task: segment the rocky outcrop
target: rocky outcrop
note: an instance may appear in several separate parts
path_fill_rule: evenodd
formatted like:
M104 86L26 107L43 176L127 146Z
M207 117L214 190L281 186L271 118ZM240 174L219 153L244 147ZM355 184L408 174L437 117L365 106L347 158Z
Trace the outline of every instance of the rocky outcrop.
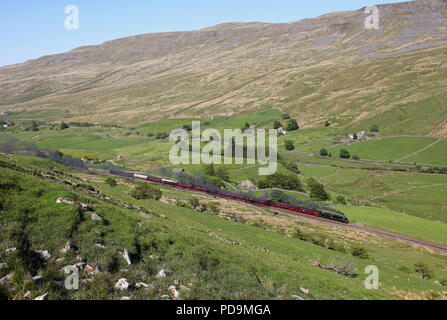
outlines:
M49 293L46 293L42 295L35 298L34 300L42 300L40 301L44 300L48 300L49 296Z
M127 249L124 249L123 256L123 257L128 264L129 265L133 264L132 263L132 260L130 255Z
M130 289L131 285L126 278L122 278L118 280L118 281L115 285L115 289L123 291L126 290Z

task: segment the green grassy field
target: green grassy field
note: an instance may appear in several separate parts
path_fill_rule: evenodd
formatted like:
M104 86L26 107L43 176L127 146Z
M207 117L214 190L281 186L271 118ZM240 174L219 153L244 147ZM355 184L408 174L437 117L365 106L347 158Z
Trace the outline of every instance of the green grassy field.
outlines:
M403 213L385 209L369 207L338 206L337 208L346 214L351 223L359 223L374 227L378 227L387 230L392 230L402 234L447 244L447 225L443 222L428 221L419 217L409 216Z
M345 149L349 151L352 156L356 155L360 157L360 159L386 161L394 161L411 154L427 146L436 141L435 138L400 137L399 137L395 137L391 138L385 138L356 143L350 146L339 146L328 149L334 156L338 156L341 149ZM436 160L437 155L433 153L433 160ZM410 162L408 159L403 162Z
M442 140L427 149L422 151L419 153L404 160L406 162L422 164L429 164L441 166L447 166L447 140Z

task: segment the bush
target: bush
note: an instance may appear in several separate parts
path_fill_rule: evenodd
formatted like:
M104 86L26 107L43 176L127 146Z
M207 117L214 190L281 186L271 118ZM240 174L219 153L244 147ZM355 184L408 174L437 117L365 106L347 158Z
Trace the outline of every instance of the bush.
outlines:
M63 121L60 125L60 130L64 130L69 128L69 126L64 122Z
M167 138L168 137L170 136L167 133L163 132L161 133L157 133L156 138L158 140L163 140Z
M196 210L200 205L200 203L198 199L197 198L193 198L188 200L190 207L194 210Z
M300 172L296 163L292 161L287 162L283 163L284 167L289 170L295 173L296 174L300 174Z
M197 259L200 269L207 271L212 271L216 270L220 263L220 261L217 257L213 256L213 253L209 250L204 248L200 248L195 254L195 256Z
M330 126L330 122L328 121L325 122L325 127L329 127Z
M336 197L336 202L342 204L346 204L347 202L345 198L343 196L339 195Z
M434 275L433 273L428 266L421 262L419 262L415 264L415 270L416 272L421 274L423 279L432 279Z
M223 181L217 177L211 176L205 176L205 178L208 182L212 183L215 187L222 189L225 188L225 185Z
M225 181L229 182L230 180L228 170L226 167L222 166L221 166L216 170L215 175L216 177L224 181Z
M106 179L105 182L107 184L111 187L113 187L113 188L117 186L118 184L116 180L110 177Z
M348 151L345 149L341 149L340 152L340 158L349 159L351 157L349 151Z
M162 192L161 190L146 183L141 183L143 184L138 184L131 192L131 196L138 200L143 199L147 199L160 200L162 196Z
M360 160L360 157L357 155L355 155L351 158L354 160Z
M259 181L258 182L258 188L262 189L273 188L280 188L288 190L303 191L301 182L297 176L290 174L283 174L278 172Z
M323 148L321 149L320 150L320 155L323 156L328 156L329 154L327 150L328 149Z
M319 183L316 183L310 186L310 195L312 199L323 201L329 200L329 196L325 189L323 185Z
M217 215L220 213L220 203L216 202L212 202L208 204L209 211L214 214Z
M210 164L205 166L204 170L204 174L207 176L215 176L215 171L214 164L212 163Z
M291 118L289 114L283 114L282 117L282 119L287 120Z
M30 131L35 131L33 132L39 131L39 127L37 123L35 122L37 121L32 121L30 128Z
M353 247L351 251L352 255L353 256L362 259L369 259L369 255L366 249L362 247L356 246L354 247Z
M379 132L379 126L376 124L372 125L372 126L370 130L372 132L377 132L375 133Z
M295 147L293 141L289 140L286 140L285 143L285 149L290 151L295 149Z
M297 120L293 119L292 119L287 122L286 130L289 131L294 131L299 129L299 124L298 126Z
M281 127L282 125L280 121L276 120L275 122L274 120L273 127L275 129L277 129Z

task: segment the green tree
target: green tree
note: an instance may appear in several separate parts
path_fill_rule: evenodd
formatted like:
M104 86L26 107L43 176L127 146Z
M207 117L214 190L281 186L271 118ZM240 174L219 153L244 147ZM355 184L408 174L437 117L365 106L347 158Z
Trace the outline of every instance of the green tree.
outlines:
M30 131L39 131L39 127L36 121L33 120L30 127Z
M131 192L131 196L138 200L143 199L147 199L160 200L162 196L162 192L159 188L154 187L147 183L141 183L136 186Z
M283 114L282 117L282 119L286 120L291 119L290 115L288 114Z
M105 183L112 187L113 188L117 186L118 184L116 180L110 177L108 177L105 181Z
M294 150L295 148L293 141L289 140L286 140L285 143L285 149L291 151L289 150Z
M310 190L310 194L311 198L318 200L323 201L329 200L329 196L325 189L323 185L319 183L314 179L310 178L307 183Z
M278 128L282 127L282 125L280 121L276 120L275 122L274 120L273 127L274 129L278 129Z
M64 122L63 121L60 125L60 130L64 130L69 128L69 126Z
M323 156L328 156L329 154L327 150L328 149L323 148L321 149L320 150L320 155Z
M353 139L356 140L358 139L358 137L357 133L354 133L353 135Z
M184 124L186 125L183 125L182 129L183 129L189 132L190 131L192 130L192 126L188 124Z
M336 202L341 204L345 204L347 203L345 198L343 196L339 195L336 197Z
M330 122L328 121L325 122L325 127L329 127L330 126Z
M229 173L227 168L223 166L221 166L216 170L215 175L216 177L224 181L225 181L229 182L230 178L229 177Z
M286 130L289 131L294 131L299 129L299 126L296 119L290 119L287 123Z
M205 166L204 170L204 174L207 176L215 176L216 171L215 170L214 164L212 163L210 164Z
M372 125L372 126L370 130L372 132L377 132L375 133L379 132L379 126L376 124Z
M295 173L296 174L300 174L300 172L296 163L292 161L288 161L290 162L286 162L282 164L289 170Z
M340 152L340 158L349 159L351 157L349 152L345 149L341 149Z
M212 184L216 187L222 189L226 186L225 185L222 180L217 177L213 176L208 176L209 175L205 176L206 181Z

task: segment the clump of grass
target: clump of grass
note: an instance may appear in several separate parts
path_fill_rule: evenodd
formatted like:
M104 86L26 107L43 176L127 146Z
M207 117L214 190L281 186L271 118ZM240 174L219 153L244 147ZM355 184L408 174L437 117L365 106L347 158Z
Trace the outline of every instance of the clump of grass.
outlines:
M433 271L425 264L423 262L419 262L415 264L415 271L420 274L421 274L423 279L432 279L434 275Z
M354 246L351 250L352 257L353 256L362 259L369 259L369 255L366 249L362 247L358 246Z

